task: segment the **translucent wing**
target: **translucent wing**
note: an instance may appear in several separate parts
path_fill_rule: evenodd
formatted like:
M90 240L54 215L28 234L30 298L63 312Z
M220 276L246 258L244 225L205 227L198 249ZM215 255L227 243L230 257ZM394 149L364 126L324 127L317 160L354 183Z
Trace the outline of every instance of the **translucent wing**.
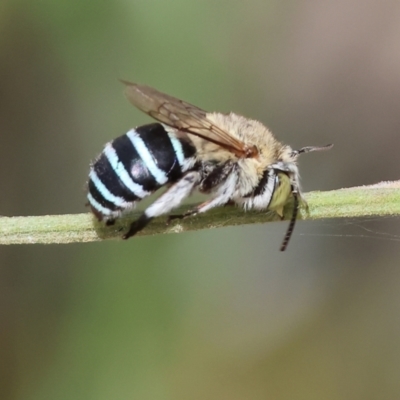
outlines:
M122 81L126 86L125 92L127 97L132 104L155 119L170 126L180 130L200 137L206 140L217 144L233 153L239 157L253 157L257 155L257 149L253 146L248 146L211 122L207 117L207 113L203 110L197 107L178 99L158 91L148 86Z

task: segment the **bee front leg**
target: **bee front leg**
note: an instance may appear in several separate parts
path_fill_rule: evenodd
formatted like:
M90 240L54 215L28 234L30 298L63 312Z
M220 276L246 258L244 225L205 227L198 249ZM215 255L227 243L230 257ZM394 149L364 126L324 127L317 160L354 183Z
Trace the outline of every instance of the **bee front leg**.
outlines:
M123 237L123 239L127 239L141 230L154 218L170 212L174 208L180 205L184 198L190 195L195 186L199 183L201 177L199 171L191 171L182 177L179 181L174 184L162 195L143 212L143 213L136 221L132 222L128 231Z

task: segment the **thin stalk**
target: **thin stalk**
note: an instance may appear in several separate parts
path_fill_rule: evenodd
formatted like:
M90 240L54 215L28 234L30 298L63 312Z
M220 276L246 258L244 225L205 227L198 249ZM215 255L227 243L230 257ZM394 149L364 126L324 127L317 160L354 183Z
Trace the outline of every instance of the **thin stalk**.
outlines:
M15 244L31 244L40 243L45 244L89 242L113 238L120 238L128 228L130 222L139 216L139 212L135 212L121 219L114 226L108 227L96 221L90 213L77 214L15 217L0 217L0 244L6 245ZM308 192L305 197L309 205L309 213L303 212L299 215L299 219L349 218L371 216L400 215L400 181L379 184L375 185L323 192ZM203 229L210 229L230 226L279 221L279 217L271 212L249 211L245 212L240 208L227 206L219 208L203 214L182 220L175 220L166 225L166 217L157 218L138 234L138 236L171 233L178 233ZM284 219L290 219L291 213L290 203L285 210ZM193 206L189 205L173 213L178 213Z

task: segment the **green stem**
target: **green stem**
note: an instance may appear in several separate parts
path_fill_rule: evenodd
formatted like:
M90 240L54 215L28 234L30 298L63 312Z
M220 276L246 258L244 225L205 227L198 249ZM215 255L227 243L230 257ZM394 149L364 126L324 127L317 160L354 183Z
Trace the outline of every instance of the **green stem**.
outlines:
M136 212L121 219L113 227L106 227L94 220L90 213L66 215L15 217L0 217L0 244L66 243L98 241L104 239L121 237L123 232L128 228L130 222L140 214ZM312 192L304 195L309 204L309 214L300 216L303 219L313 219L351 217L400 215L400 182L378 184L371 186L360 187L323 192ZM268 222L280 220L278 216L273 213L254 211L245 212L237 207L222 207L203 214L182 220L176 220L167 225L165 217L157 218L137 235L151 235L165 233L174 233L229 226ZM285 211L285 219L290 219L291 210L289 206ZM176 212L182 212L182 208Z

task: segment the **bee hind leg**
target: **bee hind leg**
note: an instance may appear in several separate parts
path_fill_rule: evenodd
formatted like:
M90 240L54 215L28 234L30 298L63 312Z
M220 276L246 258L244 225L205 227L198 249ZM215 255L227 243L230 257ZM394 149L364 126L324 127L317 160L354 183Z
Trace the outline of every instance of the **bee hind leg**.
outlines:
M128 231L123 237L123 239L127 239L141 230L154 218L170 212L174 208L180 205L183 200L188 196L199 182L201 177L199 171L190 171L174 184L163 194L143 212L143 213L136 221L132 222Z
M127 233L123 235L123 239L127 239L133 236L138 232L144 228L151 220L153 218L149 218L146 214L147 213L143 213L138 219L131 223L131 224Z

